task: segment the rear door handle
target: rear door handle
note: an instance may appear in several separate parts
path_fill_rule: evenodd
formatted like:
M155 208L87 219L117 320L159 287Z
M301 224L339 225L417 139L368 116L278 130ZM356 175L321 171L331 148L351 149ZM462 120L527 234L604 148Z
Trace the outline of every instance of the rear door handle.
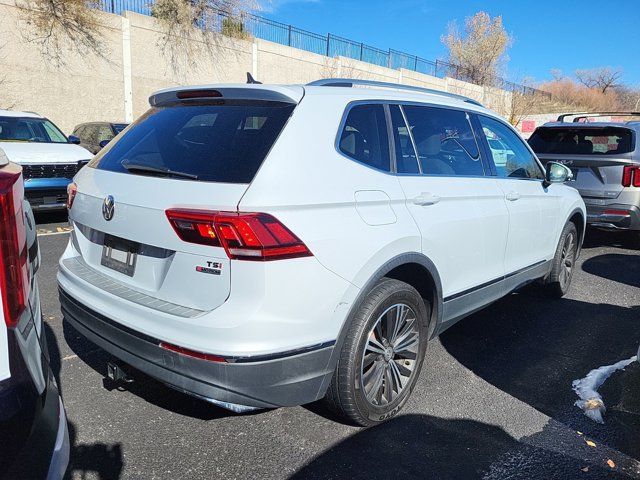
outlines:
M428 192L423 192L417 196L413 200L413 204L421 206L426 206L435 204L439 202L441 198Z
M519 193L514 191L511 191L506 194L505 198L510 201L515 201L521 198Z

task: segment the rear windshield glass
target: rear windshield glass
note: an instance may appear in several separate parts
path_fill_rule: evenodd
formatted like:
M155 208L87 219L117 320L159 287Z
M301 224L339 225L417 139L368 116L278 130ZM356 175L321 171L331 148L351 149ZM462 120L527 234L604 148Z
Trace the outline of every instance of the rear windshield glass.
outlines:
M98 155L92 165L99 169L142 175L163 176L214 182L237 183L247 183L251 182L262 162L282 130L294 107L289 104L232 104L182 105L153 108L140 118L124 135Z
M538 128L529 139L529 144L536 153L543 154L590 155L615 155L628 153L634 150L634 143L631 129L611 127L603 128Z

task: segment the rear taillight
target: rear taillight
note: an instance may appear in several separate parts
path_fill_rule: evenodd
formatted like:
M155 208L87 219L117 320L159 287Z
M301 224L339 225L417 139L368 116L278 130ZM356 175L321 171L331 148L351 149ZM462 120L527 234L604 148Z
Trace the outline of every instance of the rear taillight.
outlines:
M25 309L28 301L30 286L26 232L22 201L24 194L21 169L18 165L9 164L0 170L0 287L5 321L8 327L16 326L22 313Z
M223 247L230 259L253 260L262 261L311 256L312 254L303 242L279 221L269 214L258 213L209 212L189 210L167 210L166 214L175 231L182 240L193 243Z
M67 201L66 205L68 209L71 209L77 193L77 186L75 182L72 182L68 184L67 189Z
M633 186L636 187L640 187L640 165L627 165L623 167L622 186L627 187Z

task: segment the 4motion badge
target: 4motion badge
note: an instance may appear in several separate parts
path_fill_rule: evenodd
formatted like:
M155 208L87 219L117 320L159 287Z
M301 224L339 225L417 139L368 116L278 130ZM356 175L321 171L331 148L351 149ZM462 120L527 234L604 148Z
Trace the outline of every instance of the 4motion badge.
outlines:
M223 265L218 262L207 261L205 266L196 266L195 268L197 272L216 275L220 275Z

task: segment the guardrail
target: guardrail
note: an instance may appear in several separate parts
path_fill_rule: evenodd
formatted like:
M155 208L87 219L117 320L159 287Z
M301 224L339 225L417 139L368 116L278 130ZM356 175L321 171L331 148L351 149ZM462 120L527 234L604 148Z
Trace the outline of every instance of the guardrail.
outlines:
M238 28L254 37L333 58L339 56L350 58L376 65L393 69L401 68L441 78L448 77L468 81L469 76L465 74L464 68L440 60L432 61L407 53L391 49L384 50L332 34L323 35L311 32L267 18L247 13L243 14L238 17L230 17L226 12L216 11L218 17L214 23L217 31L224 31L225 20L237 24ZM126 10L151 16L154 0L101 0L100 6L103 11L119 14ZM489 83L493 86L514 92L551 98L551 93L509 81L499 77L493 77Z

